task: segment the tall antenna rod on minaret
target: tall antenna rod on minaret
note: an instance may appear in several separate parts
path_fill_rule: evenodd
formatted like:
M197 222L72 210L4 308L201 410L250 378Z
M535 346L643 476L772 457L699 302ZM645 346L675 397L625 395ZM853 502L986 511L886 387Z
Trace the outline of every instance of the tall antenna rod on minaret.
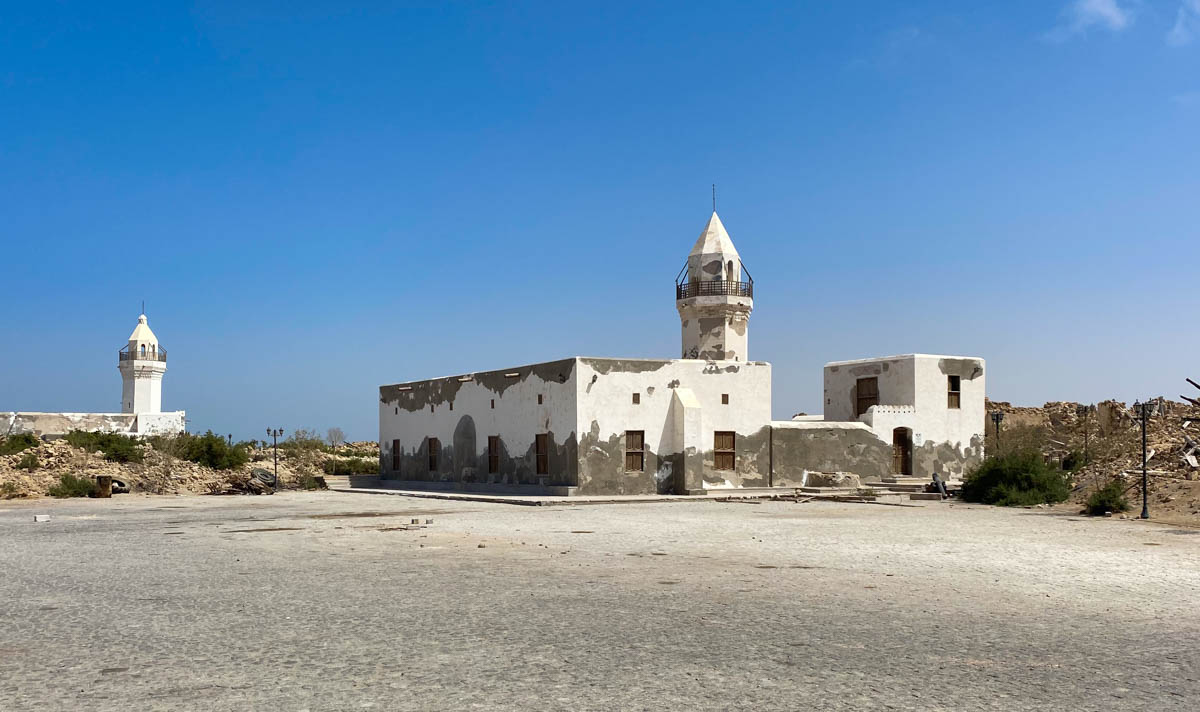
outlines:
M712 184L712 197L713 211L715 214L716 210L715 189L715 184L716 183Z
M145 312L145 303L143 298L142 303L142 308L141 312L144 316Z

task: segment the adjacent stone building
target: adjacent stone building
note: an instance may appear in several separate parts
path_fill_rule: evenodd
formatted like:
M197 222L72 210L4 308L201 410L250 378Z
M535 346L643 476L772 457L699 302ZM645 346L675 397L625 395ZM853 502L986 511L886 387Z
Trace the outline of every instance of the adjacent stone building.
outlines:
M851 472L867 479L898 475L958 475L982 457L984 384L982 358L914 355L831 363L825 367L825 415L782 421L771 421L771 365L748 359L748 319L753 308L754 284L720 219L714 211L690 253L675 285L682 337L682 358L667 360L576 357L532 365L382 386L379 398L381 477L403 486L537 494L597 494L698 493L720 488L789 487L806 485L812 473Z
M118 367L123 380L121 413L84 413L0 412L0 426L5 434L29 433L40 436L51 436L64 434L73 430L111 432L133 435L170 434L185 431L185 411L161 412L161 387L163 376L166 371L167 353L149 326L146 315L142 313L125 346L118 351Z

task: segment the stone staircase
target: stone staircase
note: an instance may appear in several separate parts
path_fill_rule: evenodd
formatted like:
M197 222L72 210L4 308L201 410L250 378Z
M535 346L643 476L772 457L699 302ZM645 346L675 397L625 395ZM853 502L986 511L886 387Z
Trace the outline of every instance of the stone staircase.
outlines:
M882 493L908 495L909 500L940 500L942 496L938 493L927 492L926 488L932 480L918 477L895 476L897 477L883 477L878 480L863 483L863 487L876 490ZM955 490L961 487L961 481L955 480L946 481L947 490Z

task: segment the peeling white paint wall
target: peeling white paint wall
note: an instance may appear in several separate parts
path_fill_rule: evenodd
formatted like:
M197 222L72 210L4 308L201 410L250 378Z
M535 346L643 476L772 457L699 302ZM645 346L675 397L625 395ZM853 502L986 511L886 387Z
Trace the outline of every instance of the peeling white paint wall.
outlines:
M865 423L882 441L891 444L895 428L911 428L914 447L947 445L965 454L976 443L982 448L986 388L984 359L979 358L921 354L828 363L824 369L825 417L827 421L855 421ZM858 378L875 377L878 383L879 404L855 418L855 388ZM960 375L960 408L950 408L948 398L949 375Z
M530 366L406 383L387 388L409 388L394 393L395 399L381 398L379 405L379 424L382 474L392 478L392 440L398 440L403 455L410 456L417 452L429 437L437 437L444 446L453 444L455 432L464 417L471 417L475 430L474 448L476 456L486 454L489 436L499 436L510 458L524 457L538 434L552 432L557 446L569 438L576 438L576 376L573 362L564 360L562 370L565 380L559 381L556 373L544 378ZM475 482L504 483L504 473L492 476L484 466L469 474ZM457 384L452 398L430 397L437 387L447 383ZM573 480L574 472L551 471L548 476L552 480ZM463 472L451 474L456 479L462 478Z
M0 413L0 423L5 426L4 435L28 433L38 436L62 435L74 430L93 432L116 433L135 436L175 434L185 431L186 415L184 411L148 414L116 413L63 413L17 412Z

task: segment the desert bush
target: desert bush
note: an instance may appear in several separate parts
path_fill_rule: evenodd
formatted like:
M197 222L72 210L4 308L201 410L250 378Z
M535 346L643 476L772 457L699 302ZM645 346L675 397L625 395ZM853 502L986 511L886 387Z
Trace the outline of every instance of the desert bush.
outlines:
M228 470L237 468L249 462L249 455L246 448L236 445L230 445L226 439L209 430L203 435L180 434L179 438L181 446L179 455L184 459L214 469Z
M332 459L325 460L322 465L324 472L329 475L378 474L379 470L378 460L369 460L364 458Z
M21 469L24 469L31 472L39 467L39 462L35 453L31 452L26 452L19 460L16 466Z
M324 441L316 430L300 428L296 430L285 440L279 443L279 448L298 450L322 450L326 449Z
M97 488L95 483L90 479L69 474L62 474L59 484L51 486L48 490L49 495L56 498L83 497L93 496Z
M1070 493L1070 483L1066 474L1046 464L1040 452L1032 449L1021 449L989 457L967 475L962 488L962 498L966 501L1003 506L1024 506L1065 501Z
M312 490L325 489L324 483L313 475L308 473L304 473L300 477L298 484L299 487L305 490Z
M91 452L102 452L106 460L123 463L143 461L143 454L136 439L122 434L82 431L75 430L68 433L65 438L70 445Z
M35 436L27 433L23 434L11 435L5 438L0 439L0 456L16 454L35 446L41 441Z
M1086 502L1086 513L1095 516L1103 515L1109 512L1123 512L1131 508L1125 494L1125 485L1120 479L1112 479L1092 494Z
M23 496L23 494L19 491L15 482L7 481L0 484L0 499L15 499Z

